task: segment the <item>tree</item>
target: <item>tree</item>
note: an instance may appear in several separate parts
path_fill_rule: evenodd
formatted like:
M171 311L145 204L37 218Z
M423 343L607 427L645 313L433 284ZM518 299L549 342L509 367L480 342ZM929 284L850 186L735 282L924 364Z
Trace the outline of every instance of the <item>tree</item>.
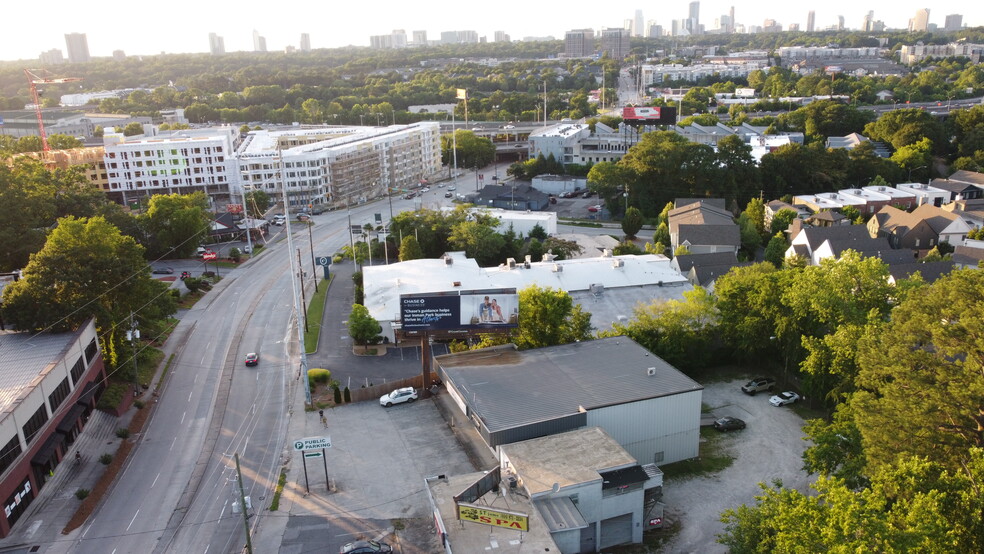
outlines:
M134 136L143 135L144 131L142 124L135 122L131 122L122 128L122 132L124 136L129 137Z
M399 261L405 261L419 259L423 258L423 255L420 246L415 237L411 235L411 236L404 237L400 245L399 254Z
M529 231L528 238L544 241L548 238L548 236L544 228L538 223Z
M885 112L874 122L867 124L864 129L864 135L872 140L890 143L894 148L899 149L925 139L929 140L930 144L941 145L946 143L946 135L942 125L928 111L919 109L901 109Z
M144 249L130 237L124 236L103 218L79 219L68 217L60 220L43 247L24 268L23 278L5 287L3 297L4 318L21 329L36 331L48 329L58 331L75 329L90 317L96 318L107 362L112 367L116 367L125 329L130 328L127 322L132 312L145 321L162 319L176 310L172 295L166 294L167 285L150 278L149 267L144 259Z
M655 243L660 243L664 245L669 245L671 241L668 225L665 221L661 221L655 230L653 239Z
M496 265L500 262L496 257L504 245L504 238L492 228L477 221L465 221L455 225L449 238L449 243L453 249L465 251L466 255L475 259L480 266L485 267Z
M857 343L859 372L857 378L858 391L850 398L871 470L892 464L898 455L926 456L954 471L963 471L971 462L968 448L984 446L981 415L981 400L984 395L984 275L978 270L967 269L952 272L930 285L918 289L891 311L891 318L879 333L868 333Z
M830 422L823 419L812 419L807 421L803 429L812 444L806 450L803 455L805 471L827 477L841 478L849 489L856 490L869 485L869 480L865 476L866 464L860 431L855 422L855 418L849 403L841 403L836 408Z
M211 219L208 213L208 200L203 192L197 192L187 195L174 194L168 195L155 195L151 197L150 204L147 213L141 218L151 239L148 250L151 257L187 258L192 256L198 246L207 236Z
M748 258L754 260L757 250L761 244L762 239L761 234L746 211L741 214L738 219L738 223L742 250L743 250Z
M472 131L458 128L454 133L454 141L450 135L442 135L442 163L451 166L454 161L453 151L456 147L457 155L457 167L480 168L490 164L495 158L495 146L490 139L478 136Z
M783 233L787 230L789 226L798 216L797 211L787 208L783 208L774 214L770 223L770 232L773 236L777 233Z
M759 198L753 198L749 200L743 213L746 215L749 221L754 227L761 237L766 236L765 229L765 206L763 201Z
M636 207L632 206L627 209L621 224L623 232L624 232L627 238L634 238L643 225L643 217L641 212Z
M683 255L690 255L692 252L684 245L679 245L674 252L673 255L675 257Z
M269 207L270 201L269 195L264 190L253 190L245 194L246 211L249 216L253 218L262 218Z
M581 253L583 249L576 241L570 241L553 237L548 237L544 242L544 249L553 254L559 260L569 259Z
M781 231L775 234L770 240L765 250L764 256L764 260L771 263L777 268L781 268L785 257L785 253L788 248L789 244L785 237L784 233Z
M79 148L83 146L83 142L77 138L69 135L61 134L53 134L48 137L48 142L50 147L55 150Z
M373 318L366 307L360 304L354 304L350 313L347 324L350 336L358 343L364 346L366 351L368 351L368 345L378 337L382 330L381 326L376 319Z
M514 343L521 349L539 348L574 342L580 340L588 340L591 336L590 314L583 312L580 306L575 304L569 294L565 291L532 285L519 291L519 326L513 335Z

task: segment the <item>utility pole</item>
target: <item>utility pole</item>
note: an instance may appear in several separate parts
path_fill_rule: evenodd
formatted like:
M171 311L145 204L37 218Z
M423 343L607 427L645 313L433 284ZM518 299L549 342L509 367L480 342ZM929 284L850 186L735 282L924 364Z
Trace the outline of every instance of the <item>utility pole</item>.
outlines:
M249 514L247 514L246 499L242 479L241 470L238 453L235 453L235 458L237 479L239 490L239 498L243 519L246 537L246 552L252 554L253 552L251 541L249 525Z
M139 337L139 331L137 328L133 312L131 310L130 319L130 329L127 333L127 338L131 343L132 349L133 367L134 372L133 379L133 395L134 397L138 396L138 365L136 344Z
M308 221L309 243L311 252L312 268L312 274L314 278L315 292L318 293L318 281L315 261L315 257L313 247L313 242L312 233L313 221Z
M306 311L306 303L304 285L304 278L303 269L301 261L301 253L300 248L297 248L298 269L300 282L301 302L301 309ZM306 334L308 331L308 324L307 317L304 317L304 329ZM302 342L301 348L305 348Z

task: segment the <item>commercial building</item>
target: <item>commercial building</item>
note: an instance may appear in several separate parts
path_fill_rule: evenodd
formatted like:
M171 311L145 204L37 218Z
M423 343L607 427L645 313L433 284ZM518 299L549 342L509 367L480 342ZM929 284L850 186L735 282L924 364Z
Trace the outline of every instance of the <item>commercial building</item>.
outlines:
M432 178L441 171L440 131L438 122L422 122L409 125L395 125L387 127L332 127L300 128L283 131L251 131L235 149L244 190L263 190L276 202L282 202L285 181L289 205L296 209L310 206L341 205L366 201L386 194L389 190L406 189L416 186L424 179ZM283 155L283 179L279 161Z
M594 54L595 48L594 31L591 29L576 29L565 32L565 56L569 58L575 58L588 57Z
M532 158L541 154L546 158L552 157L557 161L565 165L575 162L574 151L577 144L591 135L590 127L586 124L578 123L565 123L536 129L528 135L531 146L530 154Z
M214 33L209 33L209 47L211 55L221 55L225 53L224 38L220 36L213 32Z
M310 37L309 33L302 33L300 37L300 50L303 52L308 52L311 50Z
M959 42L942 45L930 44L903 45L899 51L900 63L908 65L915 64L927 58L966 57L974 64L980 63L984 57L984 45L980 44L964 42Z
M671 267L669 259L662 255L614 256L608 250L594 253L594 257L554 261L549 255L541 261L503 260L503 264L497 267L481 268L474 259L466 257L463 252L451 252L438 259L421 259L364 268L365 306L382 327L381 335L395 342L395 329L400 323L399 302L401 295L509 288L520 290L533 284L565 291L590 314L593 329L609 329L614 322L627 321L638 303L683 298L683 293L692 289L685 277Z
M151 118L143 116L137 117L132 117L125 114L109 114L87 113L78 109L44 109L43 114L44 124L47 135L62 134L72 136L81 140L85 140L93 136L97 127L111 130L114 126L125 126L129 123L134 122L145 124L151 123ZM3 130L4 134L16 137L29 136L38 136L39 132L36 114L35 110L12 110L8 111L0 111L0 116L4 121Z
M90 57L86 34L82 33L70 33L65 35L65 38L69 62L74 63L82 63L90 61Z
M611 59L621 60L628 56L630 49L630 43L629 30L622 28L614 29L603 29L601 33L602 37L602 51L607 54Z
M0 359L0 422L0 493L4 508L0 521L0 537L6 537L18 520L27 510L53 472L64 460L92 412L106 377L93 319L74 332L53 334L0 331L0 349L4 354Z

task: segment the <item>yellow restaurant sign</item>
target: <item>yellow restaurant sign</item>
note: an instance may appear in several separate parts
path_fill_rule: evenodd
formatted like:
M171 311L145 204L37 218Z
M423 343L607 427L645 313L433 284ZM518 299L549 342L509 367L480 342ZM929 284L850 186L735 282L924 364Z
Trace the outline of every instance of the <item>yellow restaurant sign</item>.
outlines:
M476 523L524 531L528 531L528 515L523 513L494 510L465 503L458 503L458 516L460 520L470 521Z

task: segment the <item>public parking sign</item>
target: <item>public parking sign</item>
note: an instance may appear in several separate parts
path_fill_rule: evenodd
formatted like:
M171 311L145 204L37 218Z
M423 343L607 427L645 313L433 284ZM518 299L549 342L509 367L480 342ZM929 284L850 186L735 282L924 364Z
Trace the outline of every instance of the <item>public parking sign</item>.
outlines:
M295 440L293 446L295 451L300 451L313 450L325 448L331 448L331 444L330 437L313 437L311 438L306 438Z

